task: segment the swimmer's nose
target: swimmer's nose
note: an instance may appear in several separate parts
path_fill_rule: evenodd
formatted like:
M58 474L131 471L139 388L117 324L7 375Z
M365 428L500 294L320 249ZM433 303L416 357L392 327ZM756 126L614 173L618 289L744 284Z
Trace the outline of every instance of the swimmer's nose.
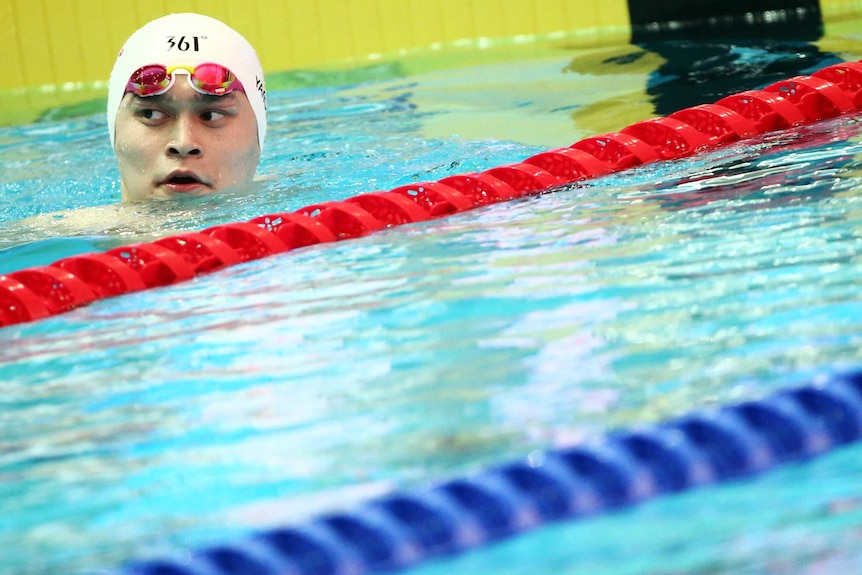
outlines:
M167 145L167 156L178 157L198 156L202 155L202 149L197 139L193 124L193 122L185 118L180 117L175 123L173 134Z

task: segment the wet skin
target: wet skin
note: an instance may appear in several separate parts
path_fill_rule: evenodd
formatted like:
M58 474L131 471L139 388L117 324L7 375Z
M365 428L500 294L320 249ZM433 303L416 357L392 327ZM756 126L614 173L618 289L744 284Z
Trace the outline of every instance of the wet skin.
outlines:
M116 120L115 149L121 176L122 200L133 201L173 197L180 194L207 194L252 180L260 158L256 119L245 93L236 91L223 96L204 95L197 92L180 76L168 92L159 96L141 97L129 93L124 96Z

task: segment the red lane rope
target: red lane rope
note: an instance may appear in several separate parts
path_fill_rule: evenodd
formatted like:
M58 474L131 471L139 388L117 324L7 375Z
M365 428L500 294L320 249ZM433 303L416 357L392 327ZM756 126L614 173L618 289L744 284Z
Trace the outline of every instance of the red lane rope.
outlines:
M761 90L750 90L722 98L719 102L691 107L667 116L638 122L617 132L588 137L564 148L545 151L517 163L480 172L450 176L435 182L425 182L359 195L345 200L320 203L291 212L264 215L248 221L218 225L199 232L184 233L157 240L62 259L47 266L34 267L0 276L0 327L47 318L104 298L180 282L231 265L311 245L360 237L385 228L428 220L511 199L540 194L557 187L652 162L677 159L765 133L799 126L862 110L862 61L830 65L808 76L798 76L771 84Z

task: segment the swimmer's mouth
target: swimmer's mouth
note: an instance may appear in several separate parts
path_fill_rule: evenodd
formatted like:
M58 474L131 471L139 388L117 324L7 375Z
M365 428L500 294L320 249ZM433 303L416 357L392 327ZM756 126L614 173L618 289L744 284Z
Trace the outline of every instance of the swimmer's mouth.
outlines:
M200 186L208 186L208 184L192 173L181 172L183 173L175 173L171 174L161 182L161 185L176 191L189 191Z
M184 184L201 183L198 179L192 176L175 176L168 179L166 183L179 184Z

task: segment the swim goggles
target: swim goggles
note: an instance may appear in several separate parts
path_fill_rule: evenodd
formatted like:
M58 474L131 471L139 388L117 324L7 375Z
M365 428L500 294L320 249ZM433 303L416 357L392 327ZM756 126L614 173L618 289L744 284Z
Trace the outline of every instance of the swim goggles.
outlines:
M125 93L130 92L142 97L156 96L166 93L174 84L177 71L185 72L188 78L189 84L194 90L202 94L220 96L225 95L235 90L244 91L242 84L230 70L220 64L210 63L203 63L193 68L188 66L173 66L169 67L159 64L146 65L133 72L126 87Z

